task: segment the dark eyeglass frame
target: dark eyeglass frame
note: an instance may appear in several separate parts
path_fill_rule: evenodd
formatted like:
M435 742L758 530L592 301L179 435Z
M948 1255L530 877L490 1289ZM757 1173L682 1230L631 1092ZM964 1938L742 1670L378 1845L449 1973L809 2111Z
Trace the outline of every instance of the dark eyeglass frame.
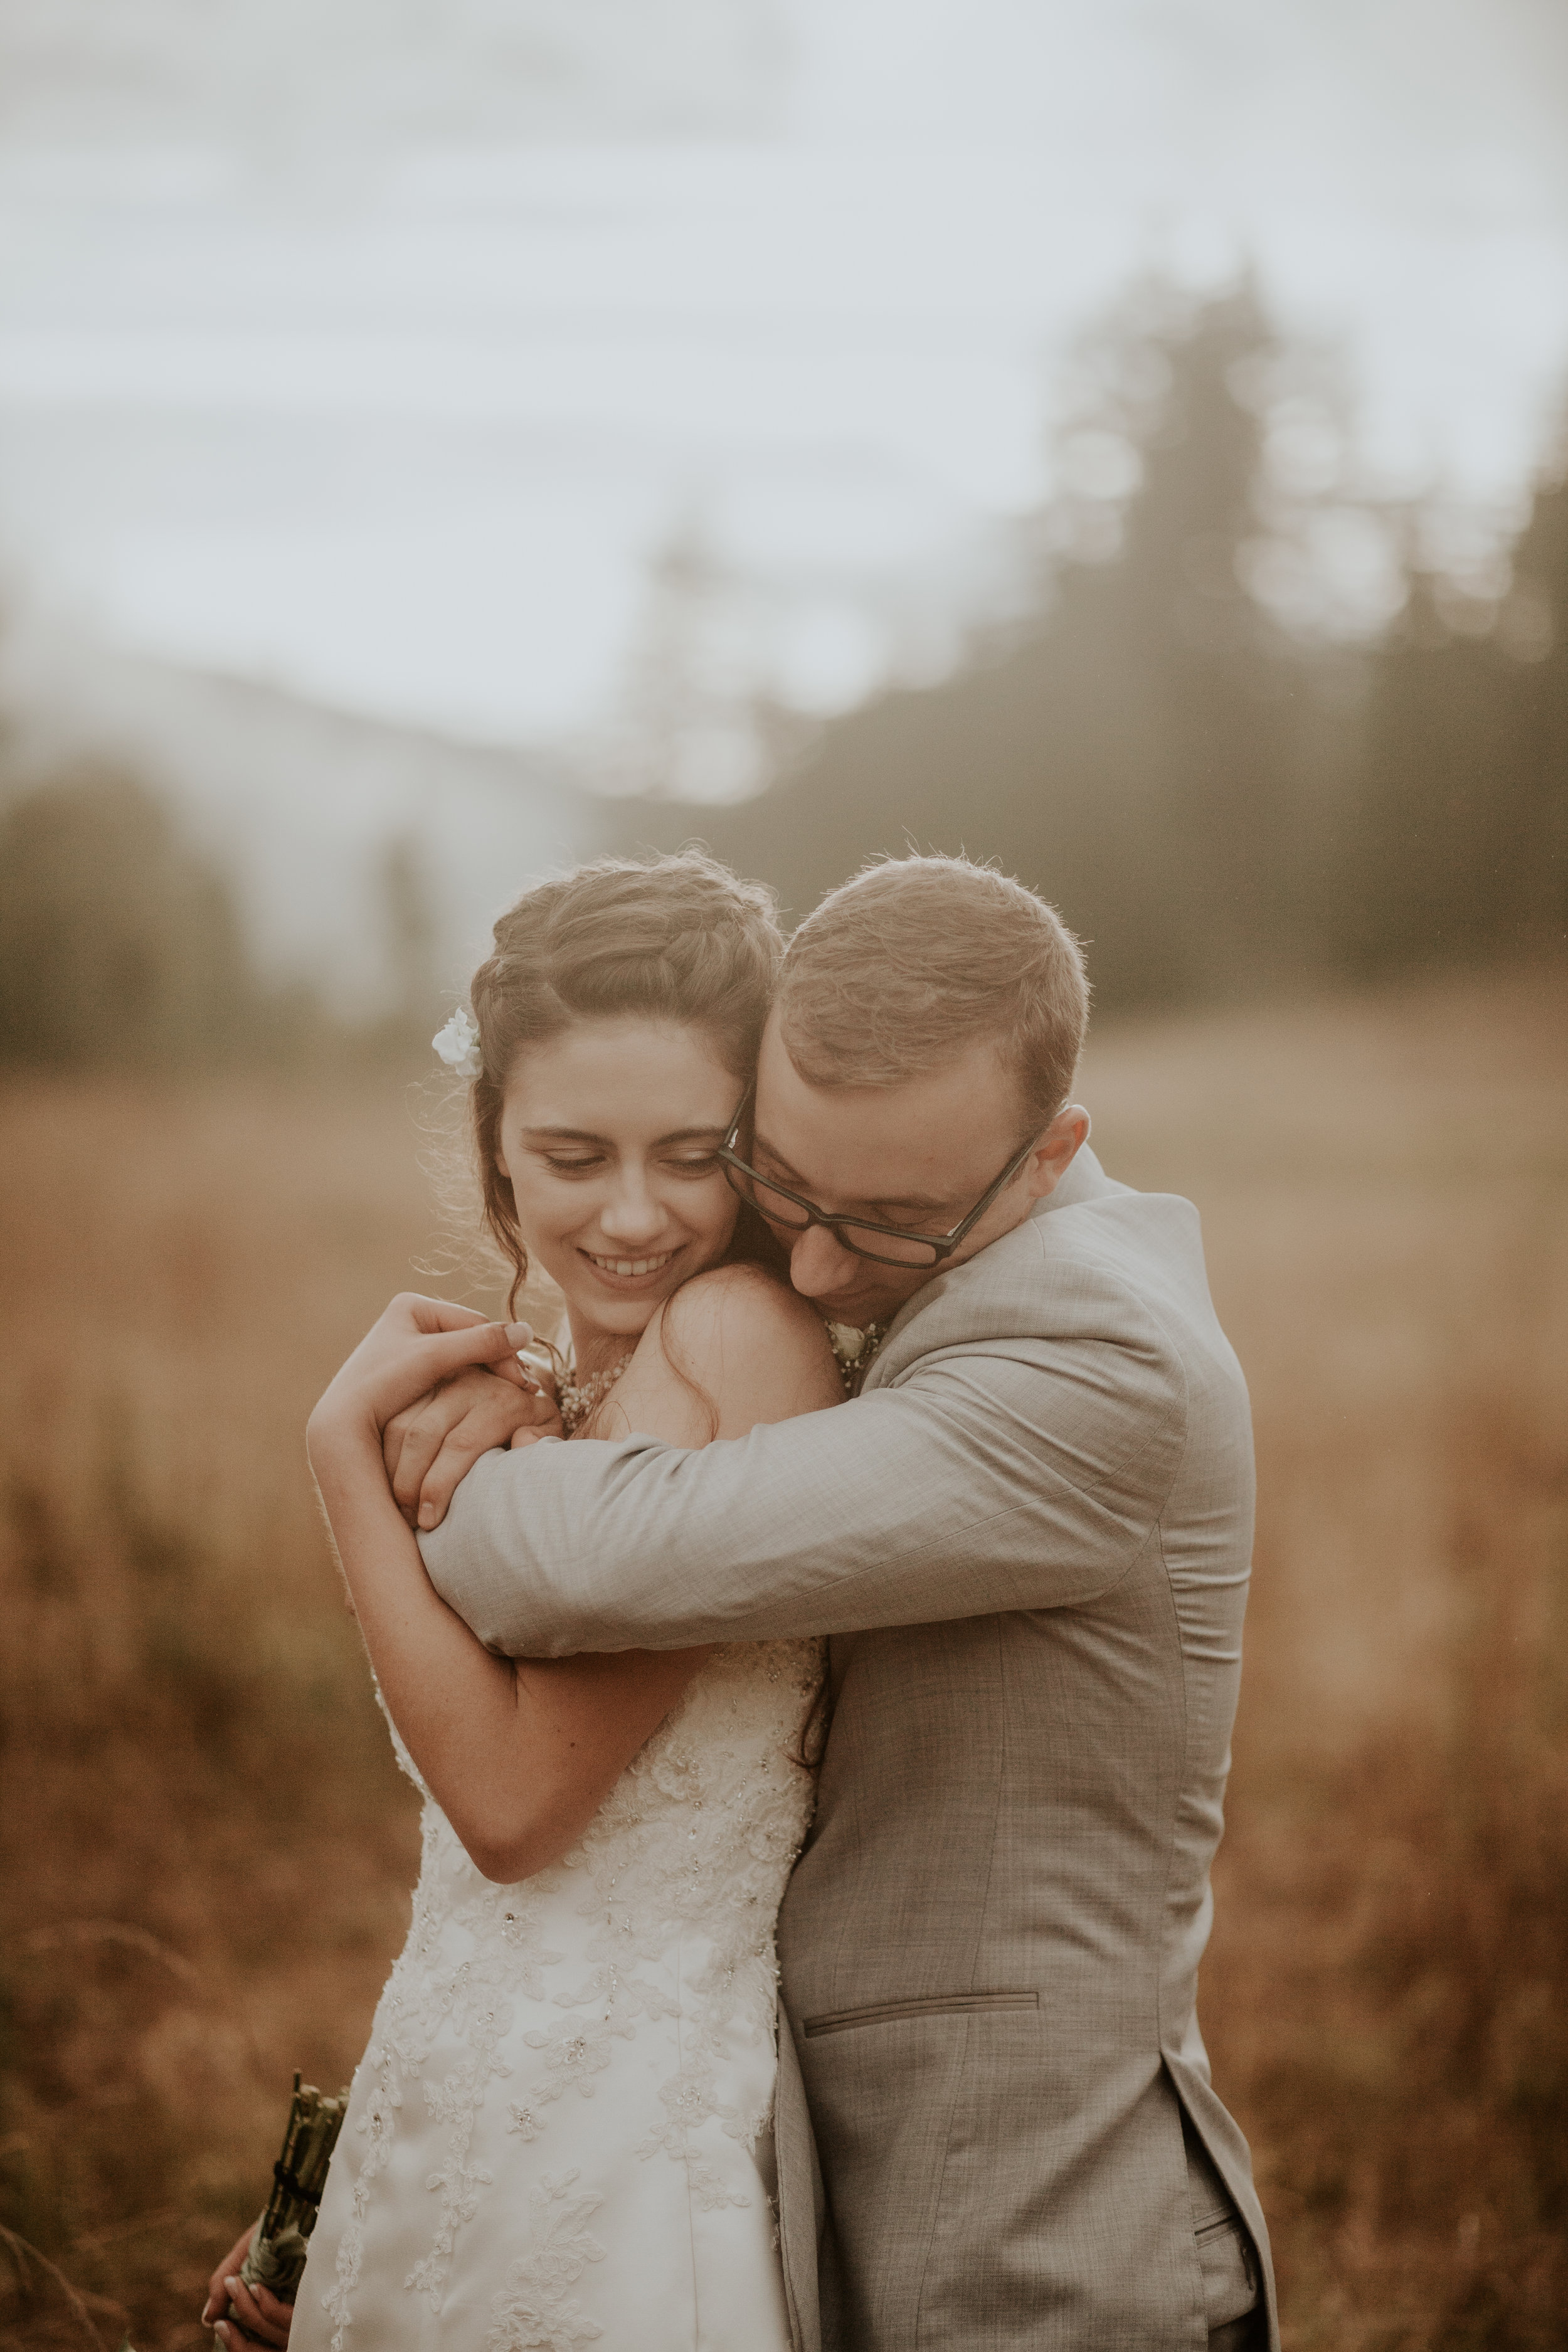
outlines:
M747 1088L717 1154L731 1189L768 1222L791 1234L803 1234L817 1224L829 1229L844 1249L869 1261L911 1270L925 1270L923 1261L890 1256L863 1247L847 1238L842 1229L847 1225L931 1250L931 1268L939 1265L957 1250L1023 1166L1046 1130L1041 1128L1017 1151L965 1216L944 1234L929 1234L886 1225L869 1219L826 1213L810 1200L763 1176L741 1157L735 1147L754 1097L754 1086ZM758 1202L749 1200L735 1180L737 1173L804 1211L805 1223L795 1226L782 1219L770 1219Z

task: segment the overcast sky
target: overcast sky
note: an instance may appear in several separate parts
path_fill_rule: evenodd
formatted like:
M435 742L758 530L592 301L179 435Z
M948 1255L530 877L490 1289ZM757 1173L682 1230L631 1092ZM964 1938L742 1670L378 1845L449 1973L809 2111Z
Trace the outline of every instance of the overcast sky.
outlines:
M1043 415L1054 359L1134 270L1151 264L1212 284L1249 256L1290 330L1342 343L1358 397L1355 477L1405 493L1433 486L1497 513L1521 496L1568 390L1568 10L1548 0L0 0L0 565L16 608L172 659L271 677L333 702L499 740L574 735L605 720L637 637L648 558L682 520L699 526L735 583L734 674L822 708L857 693L984 596L996 534L1048 488Z

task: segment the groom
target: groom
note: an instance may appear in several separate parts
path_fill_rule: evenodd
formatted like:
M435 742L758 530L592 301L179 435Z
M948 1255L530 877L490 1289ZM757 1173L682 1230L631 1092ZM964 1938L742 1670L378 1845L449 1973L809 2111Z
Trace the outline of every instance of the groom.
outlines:
M791 1247L791 1281L835 1322L884 1334L853 1402L689 1453L643 1439L485 1452L422 1547L434 1584L492 1647L536 1655L828 1633L832 1711L815 1826L780 1915L783 2011L777 2121L781 2240L796 2342L854 2352L1261 2352L1279 2344L1266 2233L1243 2137L1214 2092L1194 2009L1237 1685L1252 1520L1252 1457L1246 1388L1210 1303L1194 1209L1110 1181L1084 1144L1089 1120L1068 1099L1088 1007L1079 952L1052 911L1017 884L956 860L910 858L873 866L831 895L794 936L762 1050L752 1113L733 1139L731 1177Z

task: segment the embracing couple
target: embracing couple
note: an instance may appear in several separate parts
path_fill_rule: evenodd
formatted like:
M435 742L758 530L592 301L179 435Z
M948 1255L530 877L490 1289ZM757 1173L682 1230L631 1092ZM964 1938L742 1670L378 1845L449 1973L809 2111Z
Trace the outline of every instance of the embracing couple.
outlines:
M1195 1211L1108 1179L1070 1094L1088 1012L1081 954L1052 910L1015 881L960 861L910 856L857 875L783 942L766 893L692 856L592 866L529 892L502 918L456 1028L489 1226L517 1272L549 1275L565 1297L570 1348L534 1382L528 1329L412 1297L394 1302L311 1416L310 1454L401 1758L427 1797L412 1930L376 2012L294 2310L242 2289L225 2336L314 2352L1265 2352L1279 2342L1265 2229L1242 2136L1215 2093L1194 2008L1237 1687L1253 1507L1248 1402L1209 1298Z

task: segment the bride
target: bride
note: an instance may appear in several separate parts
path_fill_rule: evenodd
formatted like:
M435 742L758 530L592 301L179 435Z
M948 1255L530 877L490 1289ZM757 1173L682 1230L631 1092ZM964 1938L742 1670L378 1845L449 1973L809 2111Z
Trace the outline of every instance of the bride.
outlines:
M821 1685L823 1644L803 1641L536 1662L490 1654L433 1592L382 1463L384 1425L440 1378L483 1361L511 1373L527 1332L427 1303L428 1339L394 1346L379 1325L340 1372L310 1417L310 1455L403 1763L425 1793L423 1861L409 1937L378 2005L294 2308L232 2285L246 2241L215 2275L208 2313L235 2306L218 2336L322 2352L562 2352L602 2339L650 2352L787 2352L789 2334L772 2209L771 2111L776 2065L773 1920L814 1802L805 1745ZM564 1433L574 1443L635 1429L684 1448L838 1402L842 1383L820 1318L773 1271L767 1234L728 1187L717 1150L749 1082L781 948L766 894L690 854L642 866L607 861L528 892L502 919L471 990L476 1025L458 1024L488 1223L515 1269L512 1306L531 1265L552 1276L566 1299L572 1349L559 1391ZM520 1392L518 1444L537 1437L549 1402Z

